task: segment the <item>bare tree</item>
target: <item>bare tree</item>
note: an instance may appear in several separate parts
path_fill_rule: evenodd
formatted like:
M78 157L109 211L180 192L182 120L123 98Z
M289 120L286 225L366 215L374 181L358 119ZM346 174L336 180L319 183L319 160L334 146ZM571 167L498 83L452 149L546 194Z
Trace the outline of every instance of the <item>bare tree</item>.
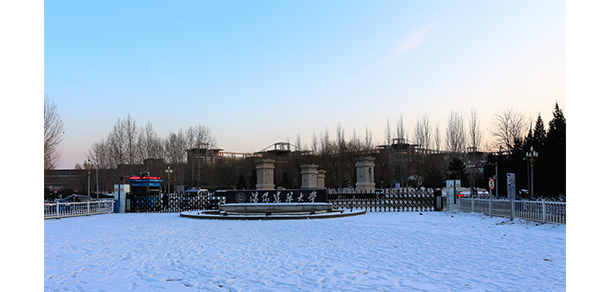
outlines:
M108 143L103 139L98 142L94 142L89 151L88 156L92 158L95 162L99 168L105 169L109 169L113 167L110 152L108 148Z
M391 128L389 118L387 120L385 131L386 144L389 145L391 145L392 140L391 135Z
M470 147L472 147L475 151L480 148L480 146L482 142L483 135L480 129L480 123L479 121L477 109L474 107L471 108L471 113L469 123L469 137Z
M431 148L431 132L428 118L425 114L420 121L419 119L416 123L416 126L414 132L414 142L419 145L423 149L427 150Z
M401 116L400 114L399 119L397 122L397 130L396 128L397 134L397 138L401 139L401 141L405 141L405 143L408 139L407 133L404 126L404 123L402 115Z
M58 113L56 104L45 95L44 104L44 169L47 170L56 168L60 161L61 155L61 144L63 140L64 129L64 125Z
M359 144L359 141L357 137L356 129L354 127L353 131L352 136L350 140L350 144L355 145Z
M134 171L131 166L136 163L141 162L140 147L140 143L139 138L141 134L141 130L136 125L135 121L128 115L127 119L123 120L119 118L111 131L105 140L103 139L99 142L94 143L89 151L89 155L98 163L98 167L107 168L116 168L121 164L125 164L130 165L130 174ZM126 175L123 173L120 175Z
M127 164L132 165L141 161L137 161L137 154L139 150L138 137L140 131L135 122L129 113L127 119L121 122L121 131L125 138L125 142L124 146L125 152L127 156Z
M448 124L446 130L446 147L448 151L455 153L463 153L465 149L465 144L464 125L462 113L454 110L451 110L448 120Z
M339 150L343 150L345 147L345 135L344 131L341 126L341 123L338 123L337 126L337 133L336 131L337 139L337 145L339 148Z
M329 131L326 127L322 135L321 136L321 146L322 144L321 150L326 153L328 153L331 151L330 146L331 148L330 142Z
M143 161L146 159L163 159L163 144L161 139L154 130L152 124L149 120L139 134L138 141L139 147L138 160Z
M199 148L204 146L202 145L216 146L216 139L212 134L210 129L206 126L202 125L194 126L189 127L186 131L186 137L185 135L186 140L187 148Z
M312 137L312 153L314 154L318 154L318 140L316 135L315 132L313 132Z
M438 122L435 129L435 136L434 141L435 145L435 149L437 152L441 150L441 145L442 145L441 141L440 126Z
M209 128L203 125L199 125L197 126L192 126L187 129L185 134L187 148L184 150L195 149L206 149L203 159L199 158L188 161L191 178L190 184L199 186L208 184L211 178L210 167L213 157L213 152L209 152L212 146L215 146L216 142Z
M111 163L111 167L116 168L118 164L124 163L126 155L123 148L125 138L122 134L120 123L120 119L118 119L113 128L109 134L106 141L109 153L111 153L109 158Z
M302 146L301 140L300 133L297 133L295 143L296 148L297 146L297 150L301 150L303 149Z
M495 140L495 145L498 150L504 149L512 152L514 149L515 143L518 139L522 139L526 132L527 123L526 122L523 113L513 108L508 108L493 114L490 131Z
M372 134L368 127L368 125L365 129L365 147L369 150L373 149L374 147L373 148Z
M181 128L177 133L170 131L164 143L165 157L167 162L171 164L177 164L186 162L186 154L187 144L186 139Z

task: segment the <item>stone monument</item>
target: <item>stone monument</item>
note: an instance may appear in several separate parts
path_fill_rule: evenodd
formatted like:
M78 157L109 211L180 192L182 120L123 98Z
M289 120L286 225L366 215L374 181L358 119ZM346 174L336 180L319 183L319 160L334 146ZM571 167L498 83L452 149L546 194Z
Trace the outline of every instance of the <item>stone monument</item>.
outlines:
M257 165L256 166L257 179L256 190L274 190L275 185L274 184L274 167L275 169L274 163L275 161L271 159L261 159L256 161Z
M326 171L322 170L318 170L317 177L317 185L319 189L325 189L325 175Z
M300 165L301 169L301 175L302 183L301 188L304 189L318 189L318 171L317 169L318 165L312 164L302 164L304 165Z
M359 193L372 193L375 191L374 174L374 157L360 157L362 158L357 158L356 163L357 172L356 187L356 191Z

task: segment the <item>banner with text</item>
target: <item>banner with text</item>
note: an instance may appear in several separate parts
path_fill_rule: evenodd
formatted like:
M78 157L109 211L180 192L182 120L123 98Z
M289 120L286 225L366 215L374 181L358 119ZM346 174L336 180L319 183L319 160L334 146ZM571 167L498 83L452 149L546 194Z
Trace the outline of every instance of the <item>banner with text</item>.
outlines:
M240 190L216 191L217 195L226 196L225 203L327 203L327 194L325 189L312 190L298 189L293 190Z

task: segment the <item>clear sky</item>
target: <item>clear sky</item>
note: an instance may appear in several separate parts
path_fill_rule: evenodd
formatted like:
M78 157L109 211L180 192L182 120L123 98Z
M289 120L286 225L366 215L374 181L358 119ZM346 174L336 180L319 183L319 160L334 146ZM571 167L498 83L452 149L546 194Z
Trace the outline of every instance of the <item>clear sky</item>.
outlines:
M450 110L462 111L467 123L471 107L477 107L485 137L489 139L488 124L494 113L512 106L534 120L539 112L547 126L556 101L567 116L566 103L566 2L442 1L291 1L237 2L193 1L175 2L153 1L44 1L44 93L55 100L65 127L61 168L71 168L83 162L92 143L106 137L117 120L130 114L140 127L150 120L159 136L165 138L169 132L202 124L210 128L220 148L236 152L255 152L279 141L295 142L298 133L303 144L309 145L313 133L319 134L327 128L333 140L339 123L349 139L354 131L362 139L368 126L375 141L381 145L388 118L394 130L401 114L410 140L417 120L427 115L433 128L438 123L443 134Z

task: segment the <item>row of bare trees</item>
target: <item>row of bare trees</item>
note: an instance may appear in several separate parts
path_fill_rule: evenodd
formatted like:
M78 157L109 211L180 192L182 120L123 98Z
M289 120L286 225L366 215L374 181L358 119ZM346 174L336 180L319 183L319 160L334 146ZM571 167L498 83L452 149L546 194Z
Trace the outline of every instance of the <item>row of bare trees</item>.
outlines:
M174 182L180 184L186 182L203 181L205 165L199 160L187 166L187 154L186 150L194 148L212 147L216 146L216 141L209 128L203 125L192 126L184 130L180 129L176 132L170 131L167 137L163 138L158 135L149 120L144 126L138 126L130 114L124 119L119 118L106 138L93 143L88 154L97 168L102 170L100 174L100 185L104 186L103 189L108 189L109 185L119 183L123 176L136 175L141 171L150 171L152 176L163 176L166 165L171 165Z
M448 117L447 126L444 137L445 144L442 143L443 137L441 133L439 123L433 130L428 117L424 115L416 121L412 139L409 138L404 126L404 121L402 115L398 119L394 135L388 118L385 130L385 145L391 145L393 138L399 139L405 143L410 143L418 145L418 147L426 151L437 152L444 150L448 152L463 153L470 147L474 149L481 149L481 145L483 140L483 133L480 126L480 121L477 110L474 106L471 111L468 128L466 128L463 115L461 111L451 110ZM492 132L496 129L490 129Z
M328 130L312 135L310 147L301 142L300 133L296 137L297 148L303 150L310 149L309 155L292 157L284 167L278 168L280 172L275 184L287 187L299 187L300 163L317 163L327 174L327 186L334 187L352 186L355 182L355 158L367 155L376 157L376 183L383 181L386 187L396 180L404 182L407 177L416 176L419 183L430 186L440 184L450 162L454 165L463 164L464 154L472 150L484 150L488 152L521 154L524 150L524 141L535 141L526 136L529 128L530 134L544 132L539 116L535 128L532 119L527 120L522 112L513 108L501 110L493 115L488 131L490 138L487 145L482 147L484 137L477 109L472 106L467 124L461 111L453 110L448 114L446 132L442 133L438 122L434 128L426 114L417 120L410 140L404 125L404 118L400 116L393 130L388 119L385 131L385 144L389 146L395 142L417 147L419 155L406 162L404 157L391 156L392 147L387 147L381 152L374 142L371 131L366 127L364 138L358 137L355 130L350 138L346 138L345 131L338 123L334 141ZM88 154L97 167L111 172L106 176L115 183L118 176L137 174L136 165L141 165L147 160L157 160L165 166L170 165L174 170L173 182L177 184L209 184L224 187L254 187L256 179L253 161L241 162L234 160L225 160L218 167L197 162L187 165L187 149L216 146L216 141L209 128L203 125L194 126L175 132L171 131L164 139L156 133L150 121L139 127L129 114L125 119L118 119L106 138L92 144ZM45 96L45 169L54 169L60 161L60 150L63 137L63 126L55 104ZM156 175L162 175L164 169L160 169ZM123 173L115 171L123 166ZM444 156L434 155L443 152ZM451 159L444 158L449 154ZM555 112L561 112L557 107Z
M300 163L315 163L327 172L327 185L334 187L345 187L355 184L355 174L354 163L356 158L366 155L375 156L378 162L378 182L385 181L384 185L389 185L396 180L406 183L408 177L415 174L420 178L419 183L438 183L442 178L447 162L442 159L429 157L433 153L438 153L441 149L441 134L438 123L433 132L428 116L424 115L417 120L413 135L413 142L409 143L408 134L404 126L404 120L401 115L393 132L388 119L386 130L386 145L392 145L393 136L405 144L417 144L420 152L424 154L407 162L403 156L398 162L396 156L389 153L379 154L370 130L366 127L364 140L356 136L355 129L350 139L346 139L345 130L338 123L334 141L327 128L317 136L314 132L311 141L311 154L307 157L293 156L291 161L277 169L276 183L285 187L300 187ZM124 120L119 118L106 138L94 143L89 151L89 155L100 169L117 169L121 165L128 168L123 170L124 174L114 173L114 178L123 175L138 174L135 165L143 164L146 159L158 159L171 166L174 171L173 181L177 184L183 183L230 186L254 186L254 162L237 164L233 161L225 161L220 165L210 166L197 159L190 164L186 164L186 150L216 144L215 139L208 127L202 125L191 127L184 131L172 132L164 139L158 136L150 122L139 128L129 114ZM462 112L452 111L449 116L445 135L445 149L452 153L464 153L466 146L478 148L483 140L476 108L472 108L468 132L470 140L466 141ZM299 133L296 140L297 149L307 149L308 145L302 145ZM217 177L217 173L223 173L224 177ZM387 147L386 152L393 150Z
M198 147L205 145L215 146L216 141L209 128L203 125L191 126L185 132L181 129L175 133L171 131L166 139L159 137L155 131L151 122L147 122L143 127L139 127L129 114L126 119L118 119L113 128L106 138L94 143L89 151L89 156L98 163L98 167L108 169L116 168L121 164L130 165L141 164L147 159L162 159L171 164L185 163L187 156L185 150Z

